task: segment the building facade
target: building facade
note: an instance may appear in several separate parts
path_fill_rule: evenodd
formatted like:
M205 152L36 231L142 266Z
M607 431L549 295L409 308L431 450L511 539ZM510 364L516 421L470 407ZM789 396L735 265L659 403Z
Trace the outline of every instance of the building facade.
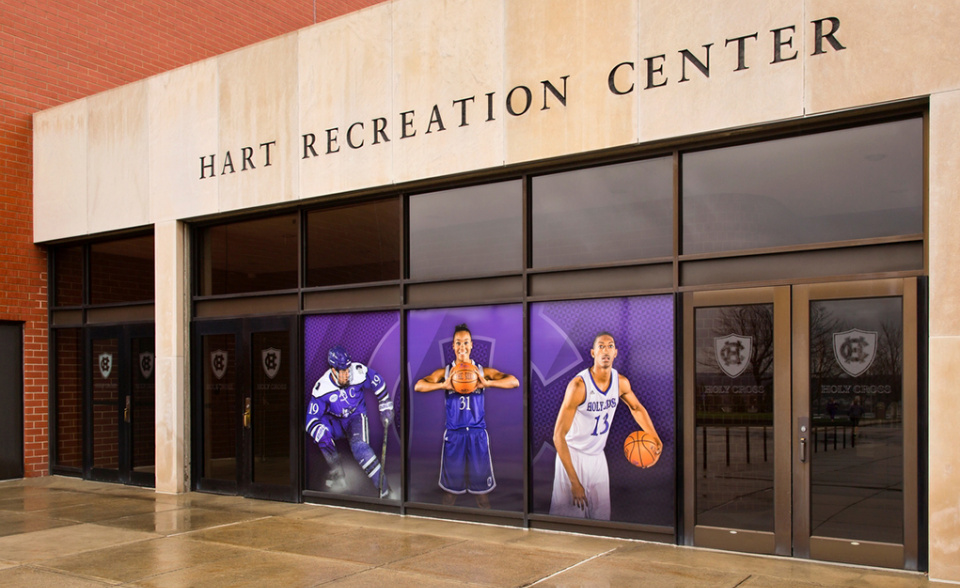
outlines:
M951 3L734 2L715 7L655 0L568 3L395 0L43 111L34 117L34 240L50 252L50 462L52 472L154 486L163 493L197 490L294 501L305 500L535 527L624 535L681 544L926 571L934 578L957 581L956 433L950 421L958 326L952 261L958 249L950 225L958 174L952 137L960 105L960 63L942 50L958 11ZM454 390L460 362L479 383Z
M213 2L171 10L169 2L146 2L131 6L93 6L86 3L44 3L2 2L4 28L0 35L2 89L0 93L0 143L4 152L0 164L5 211L2 230L4 245L0 258L6 284L0 318L5 334L5 356L23 356L10 364L3 402L3 446L11 449L3 458L2 477L37 476L49 473L47 328L46 251L33 243L32 228L33 133L32 116L35 112L90 95L301 28L371 4L365 1L320 4L314 2L284 1L272 2L266 11L261 3Z

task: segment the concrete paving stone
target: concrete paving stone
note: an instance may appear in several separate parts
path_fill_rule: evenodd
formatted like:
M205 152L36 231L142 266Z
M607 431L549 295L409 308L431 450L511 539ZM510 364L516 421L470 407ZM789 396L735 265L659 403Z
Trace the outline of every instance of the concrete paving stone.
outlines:
M433 575L423 574L380 568L371 568L336 580L331 585L337 588L368 588L375 586L394 588L445 588L450 587L452 583L449 578L439 578ZM472 582L465 579L461 579L456 582L456 586L473 587L487 587L492 585Z
M48 529L72 525L76 523L51 517L44 514L6 512L0 515L0 537L23 534Z
M156 588L181 588L185 586L202 586L206 588L233 588L275 586L287 588L312 587L364 571L368 566L346 562L275 552L250 550L246 554L158 575L135 582L131 585Z
M709 587L736 587L748 577L748 573L712 569L708 567L696 568L651 562L639 564L629 561L598 557L545 579L535 585L539 587L552 587L563 588L576 586L607 587L636 586L654 586L661 588L686 586Z
M586 558L621 548L631 544L624 540L585 535L535 530L527 530L519 537L506 541L505 544L573 553Z
M219 560L246 555L248 550L227 545L190 540L180 537L134 542L45 561L41 567L109 582L133 582L164 573L194 567Z
M152 534L105 527L94 524L79 524L69 526L4 537L0 538L0 553L5 560L24 563L40 561L124 543L157 538Z
M148 500L129 498L105 497L98 500L74 506L52 508L45 511L49 516L65 520L91 523L105 521L130 515L154 513L174 509L175 505L158 503Z
M345 530L349 528L313 519L290 519L282 517L266 517L188 533L183 536L196 540L223 543L253 548L264 549L281 546L297 541L301 541L306 537L321 537L332 529Z
M247 512L237 512L221 509L187 508L170 505L170 510L141 514L136 514L99 522L101 525L168 536L236 523L261 518L260 515Z
M482 541L467 541L429 552L423 555L388 564L386 568L430 575L451 580L466 579L477 583L504 586L523 586L560 571L579 562L581 558L568 553L507 545Z
M19 566L0 570L0 586L7 588L90 588L107 586L112 585L93 580L66 575L52 571L37 568L30 566Z
M275 547L274 550L310 556L317 556L378 566L405 559L422 555L441 548L463 542L462 540L431 535L392 531L380 529L373 531L369 529L344 527L334 534L326 533L314 537L309 540L293 544Z
M39 512L68 507L76 507L86 504L90 504L97 499L89 494L66 491L42 489L42 492L35 494L31 493L0 500L0 511L13 512Z

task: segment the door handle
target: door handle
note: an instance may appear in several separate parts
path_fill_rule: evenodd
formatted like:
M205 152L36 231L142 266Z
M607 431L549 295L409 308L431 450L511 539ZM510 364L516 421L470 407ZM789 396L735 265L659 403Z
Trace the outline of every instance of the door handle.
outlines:
M807 460L807 440L810 433L810 420L809 416L804 416L802 417L798 417L798 431L799 459L800 463L805 463Z
M251 427L252 421L252 417L251 398L247 397L245 400L245 407L243 417L243 426L248 429Z
M125 423L130 423L130 416L131 400L130 396L126 396L125 401L125 405L123 415L123 419Z

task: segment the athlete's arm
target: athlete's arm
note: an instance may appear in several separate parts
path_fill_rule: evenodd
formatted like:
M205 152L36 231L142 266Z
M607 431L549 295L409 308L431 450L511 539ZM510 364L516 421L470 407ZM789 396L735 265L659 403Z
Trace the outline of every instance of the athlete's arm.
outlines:
M452 390L452 382L444 380L445 368L441 368L436 370L427 376L418 380L415 384L414 389L417 392L430 392L438 390Z
M519 387L519 380L515 376L501 372L493 368L486 367L483 368L479 383L479 386L485 388L496 388L509 389Z
M329 404L326 395L319 397L312 397L308 405L306 417L305 429L309 436L319 443L323 436L327 434L326 427L322 426L321 418L327 411Z
M640 402L632 390L629 380L621 374L619 377L619 386L621 399L626 403L634 419L643 431L651 435L655 438L657 444L658 450L662 450L662 441L656 431L652 421L646 409Z
M373 368L367 367L366 378L366 382L369 387L374 393L378 402L378 410L385 428L389 426L393 422L394 414L393 410L394 406L392 401L386 388L386 384L382 377Z
M568 384L562 404L556 420L553 439L556 450L561 463L564 468L571 483L572 497L573 504L582 509L587 506L587 502L584 488L573 466L570 451L566 441L566 436L572 425L578 406L584 402L586 397L586 387L581 377L575 377Z

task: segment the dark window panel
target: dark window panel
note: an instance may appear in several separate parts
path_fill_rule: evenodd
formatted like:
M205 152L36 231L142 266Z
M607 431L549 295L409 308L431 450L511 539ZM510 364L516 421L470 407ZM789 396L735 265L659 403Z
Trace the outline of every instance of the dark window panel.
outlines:
M306 256L307 264L306 287L315 287L392 280L400 279L400 237L401 223L399 198L313 211L307 214L307 245Z
M533 267L537 268L605 263L670 256L673 248L673 161L671 157L661 158L573 171L534 178L532 186L532 239Z
M923 138L922 119L907 120L685 154L682 159L683 254L710 253L915 234L922 233L923 171Z
M298 286L297 262L299 245L298 217L295 213L285 215L227 224L205 228L201 234L198 254L199 278L199 294L205 296L292 289Z
M71 246L57 247L53 251L55 281L54 290L54 305L59 307L66 306L80 306L83 302L82 296L83 290L83 246Z
M80 335L80 329L72 328L53 330L53 344L56 351L55 380L56 384L55 392L56 414L56 440L55 465L73 468L82 468L83 432L83 392Z
M410 278L415 279L435 279L522 271L522 183L517 180L416 195L410 198Z
M902 299L884 298L818 301L810 302L810 412L813 417L813 444L811 462L811 533L816 536L902 544L904 535L904 484L903 359L904 355Z
M90 246L90 263L91 295L90 303L95 305L150 301L154 299L154 236L148 236L95 243Z

